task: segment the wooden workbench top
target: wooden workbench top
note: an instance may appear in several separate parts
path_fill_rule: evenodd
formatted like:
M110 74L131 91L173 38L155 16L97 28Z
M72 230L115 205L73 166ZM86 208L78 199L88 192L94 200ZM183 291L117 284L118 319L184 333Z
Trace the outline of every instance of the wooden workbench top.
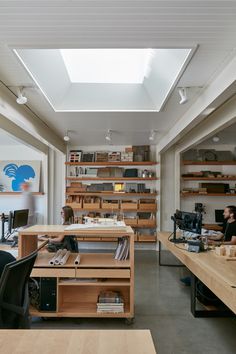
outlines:
M0 352L6 354L17 354L21 353L28 354L37 354L41 353L46 354L50 354L54 353L59 354L86 354L90 353L103 354L156 354L150 331L148 330L6 330L0 330Z
M172 253L194 274L216 294L230 309L236 313L236 261L228 261L223 257L217 256L213 250L205 252L197 253L188 252L185 248L183 244L175 244L169 241L168 239L172 232L157 232L157 239Z
M109 236L109 237L118 235L122 235L122 236L126 234L128 235L133 234L133 230L130 226L122 227L114 227L104 228L104 229L100 227L98 228L92 228L73 230L67 230L65 229L69 226L67 225L34 225L19 232L20 235L45 235L43 234L52 235L61 235L59 234L68 235L94 235L101 235L104 237Z

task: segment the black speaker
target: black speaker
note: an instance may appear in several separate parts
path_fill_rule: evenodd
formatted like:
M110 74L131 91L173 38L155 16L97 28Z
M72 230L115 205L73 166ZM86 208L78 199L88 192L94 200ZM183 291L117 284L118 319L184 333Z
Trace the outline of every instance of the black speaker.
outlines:
M39 307L40 311L56 311L57 297L57 278L49 278L43 277L41 278L40 279L40 296Z

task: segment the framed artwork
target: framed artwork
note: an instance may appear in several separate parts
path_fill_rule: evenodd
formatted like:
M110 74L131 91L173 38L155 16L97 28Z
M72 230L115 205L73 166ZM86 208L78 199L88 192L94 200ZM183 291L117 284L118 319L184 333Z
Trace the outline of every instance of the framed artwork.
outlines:
M23 161L25 160L10 161L4 160L6 161L0 161L0 183L3 187L3 192L17 192L21 191L21 184L28 181L31 185L31 192L39 192L40 177L40 173L41 161Z
M94 152L83 152L82 157L82 162L94 162Z

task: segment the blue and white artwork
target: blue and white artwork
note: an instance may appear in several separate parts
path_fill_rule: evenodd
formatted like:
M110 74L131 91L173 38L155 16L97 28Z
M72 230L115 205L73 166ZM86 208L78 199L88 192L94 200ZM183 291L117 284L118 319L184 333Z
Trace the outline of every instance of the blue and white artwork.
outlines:
M28 181L31 185L31 192L39 192L40 172L40 161L0 161L0 184L3 185L4 191L11 191L16 192L21 191L21 184Z

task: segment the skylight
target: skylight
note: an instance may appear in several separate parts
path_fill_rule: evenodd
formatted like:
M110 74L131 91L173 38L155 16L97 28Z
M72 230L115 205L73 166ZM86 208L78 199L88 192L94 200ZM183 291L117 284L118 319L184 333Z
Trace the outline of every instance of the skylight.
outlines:
M152 49L61 49L60 51L70 79L72 83L100 83L115 84L142 84L145 76L147 75L149 68L149 64L152 52Z

